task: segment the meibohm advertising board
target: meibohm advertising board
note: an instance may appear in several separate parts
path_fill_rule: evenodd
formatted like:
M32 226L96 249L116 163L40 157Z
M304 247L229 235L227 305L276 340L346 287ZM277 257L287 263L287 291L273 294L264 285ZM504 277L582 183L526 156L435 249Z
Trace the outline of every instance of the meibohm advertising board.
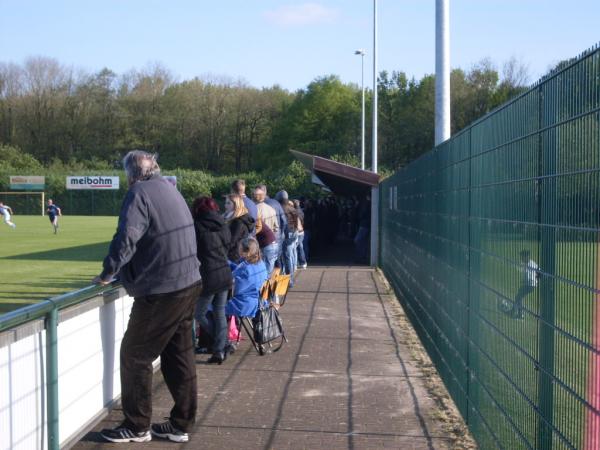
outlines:
M115 190L119 189L119 177L111 176L93 176L88 175L84 176L72 176L66 177L66 189L76 189L111 190L109 189Z

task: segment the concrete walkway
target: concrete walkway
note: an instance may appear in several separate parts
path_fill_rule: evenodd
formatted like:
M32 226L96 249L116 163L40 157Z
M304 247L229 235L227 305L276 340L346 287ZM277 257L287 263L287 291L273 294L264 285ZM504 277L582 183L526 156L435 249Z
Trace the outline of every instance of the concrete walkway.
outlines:
M440 419L440 412L426 389L422 372L412 360L401 328L396 325L399 307L376 272L368 268L338 267L333 268L319 267L299 272L296 285L289 293L286 304L280 309L289 341L279 352L260 357L246 339L222 366L206 365L207 355L197 355L198 393L198 409L197 422L188 444L176 444L157 439L145 444L103 444L98 432L101 428L116 426L123 418L118 408L73 448L78 449L117 448L254 449L448 449L454 446ZM158 372L153 406L155 421L162 421L168 414L173 402Z

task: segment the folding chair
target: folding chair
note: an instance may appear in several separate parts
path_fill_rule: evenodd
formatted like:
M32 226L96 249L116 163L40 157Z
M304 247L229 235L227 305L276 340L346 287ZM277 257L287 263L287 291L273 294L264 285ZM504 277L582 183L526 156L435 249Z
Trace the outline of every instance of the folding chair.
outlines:
M268 280L262 286L260 294L262 299L271 303L276 308L282 306L285 302L291 278L290 274L281 274L281 268L274 268Z
M283 306L286 300L287 295L289 287L291 277L289 274L285 275L279 275L281 274L275 276L273 280L269 280L270 282L270 297L269 301L278 306L278 307Z
M249 338L256 351L261 355L272 352L278 351L287 340L283 327L282 321L277 310L269 300L271 289L271 280L266 280L261 289L258 301L258 308L256 316L252 317L248 316L238 317L239 321ZM241 338L241 329L236 343L238 345Z

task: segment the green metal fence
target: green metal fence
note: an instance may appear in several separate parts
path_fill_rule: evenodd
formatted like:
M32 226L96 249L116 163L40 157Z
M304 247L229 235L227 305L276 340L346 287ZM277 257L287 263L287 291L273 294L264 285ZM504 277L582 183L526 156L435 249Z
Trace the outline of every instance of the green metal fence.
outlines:
M600 449L600 178L600 50L598 46L540 80L532 89L491 113L383 182L380 191L380 263L480 447L514 449Z

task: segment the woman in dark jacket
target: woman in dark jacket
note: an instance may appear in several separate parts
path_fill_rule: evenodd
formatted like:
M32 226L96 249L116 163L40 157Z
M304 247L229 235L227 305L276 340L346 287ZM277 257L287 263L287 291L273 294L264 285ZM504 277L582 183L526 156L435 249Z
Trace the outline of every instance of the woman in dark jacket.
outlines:
M225 219L229 226L231 237L228 252L228 256L229 260L235 263L239 262L240 258L239 247L239 243L251 235L255 228L255 221L250 215L243 202L243 198L239 195L235 194L226 195L225 206Z
M202 280L202 291L196 305L195 318L202 328L214 338L213 355L207 362L221 364L226 358L227 325L225 314L225 307L228 296L228 292L232 285L232 277L227 258L227 252L231 238L229 228L218 211L218 206L212 197L200 197L194 200L192 207L192 213L194 220L197 244L197 254L201 264L200 269ZM213 321L207 320L207 311L212 305Z

